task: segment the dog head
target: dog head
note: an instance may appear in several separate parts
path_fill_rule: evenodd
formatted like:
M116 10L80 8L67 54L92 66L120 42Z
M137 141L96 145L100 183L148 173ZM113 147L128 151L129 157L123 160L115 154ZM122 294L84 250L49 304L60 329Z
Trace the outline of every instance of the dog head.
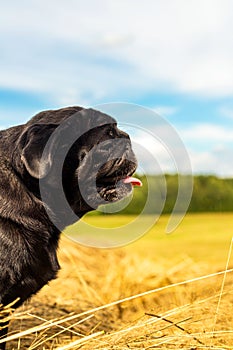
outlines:
M96 209L99 205L119 200L131 193L133 184L140 185L139 180L131 177L137 168L137 163L128 134L118 129L116 120L107 115L92 109L84 109L74 115L70 115L62 110L49 112L50 116L45 112L39 117L33 118L26 126L18 141L17 146L18 161L17 166L31 191L38 194L38 187L41 183L46 186L49 198L54 197L50 201L56 204L60 208L57 212L61 213L63 209L60 200L61 185L67 201L75 214L79 217L91 210Z

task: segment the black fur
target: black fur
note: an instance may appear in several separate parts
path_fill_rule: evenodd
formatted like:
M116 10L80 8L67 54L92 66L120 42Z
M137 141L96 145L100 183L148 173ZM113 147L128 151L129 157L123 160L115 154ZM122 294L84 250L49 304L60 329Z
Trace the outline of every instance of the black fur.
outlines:
M59 269L59 265L56 253L61 229L74 222L74 218L59 203L59 191L55 191L57 186L56 171L56 161L59 157L59 151L66 146L62 132L53 139L43 160L41 158L45 146L49 138L63 121L70 119L76 113L82 111L81 107L71 107L58 110L41 112L24 125L17 126L0 132L0 303L4 306L19 298L14 307L18 307L51 280L55 278ZM136 160L132 150L128 135L118 129L115 120L105 114L92 110L82 110L87 112L81 120L77 113L75 127L72 132L79 132L83 126L80 121L91 130L86 132L73 144L66 157L63 169L63 187L68 202L73 211L79 218L89 211L95 209L101 203L100 199L113 201L124 197L131 189L131 185L126 185L122 183L120 192L116 193L114 189L117 181L133 173L136 168ZM88 160L87 154L95 145L105 141L105 147L107 142L109 155L115 146L111 146L111 138L124 140L113 159L109 158L104 165L100 167L96 180L97 188L100 196L97 200L93 186L93 178L96 174L93 170L105 149L101 149ZM39 181L43 181L48 189L48 201L50 205L51 217L46 210L40 194ZM80 192L80 185L85 189L85 193L90 200L87 204ZM92 129L90 116L99 121L99 125ZM7 327L0 331L0 337L7 334ZM4 349L5 344L0 344L0 349ZM52 208L56 202L56 213ZM4 325L0 323L0 328Z

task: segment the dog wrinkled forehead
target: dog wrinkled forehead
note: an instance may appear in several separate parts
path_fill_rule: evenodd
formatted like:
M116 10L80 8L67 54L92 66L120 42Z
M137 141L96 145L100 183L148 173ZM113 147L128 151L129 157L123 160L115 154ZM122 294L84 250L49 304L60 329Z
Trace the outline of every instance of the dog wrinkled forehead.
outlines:
M74 128L75 126L76 122L79 129L79 134L80 136L85 133L94 128L108 124L116 124L117 122L114 118L108 115L97 110L91 109L92 108L88 109L84 109L76 113L69 118L68 123L69 125L73 124Z
M61 124L66 124L70 119L70 123L73 123L73 127L77 126L81 123L86 124L90 127L94 121L100 126L106 124L116 123L116 120L110 116L104 113L97 110L91 108L87 109L80 107L67 107L62 109L54 110L49 110L41 112L36 115L30 120L26 124L26 126L31 126L35 124L46 124L50 123L57 124L57 126Z
M106 124L104 123L110 124L118 122L111 116L109 116L109 115L94 109L90 109L92 108L88 109L84 109L77 113L84 115L84 117L88 115L91 119L96 120L98 119L99 123L101 123Z
M89 108L91 109L83 109L72 115L60 123L53 134L53 138L58 138L62 141L63 145L68 144L70 146L74 143L81 137L85 135L92 130L94 130L99 127L104 126L110 125L117 124L117 121L112 117L106 114L96 110Z

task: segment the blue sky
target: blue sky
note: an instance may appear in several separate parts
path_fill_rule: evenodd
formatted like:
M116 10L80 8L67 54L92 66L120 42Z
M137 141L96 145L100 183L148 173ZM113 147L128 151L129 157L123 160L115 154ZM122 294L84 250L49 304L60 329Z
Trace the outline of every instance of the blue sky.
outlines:
M10 0L1 5L0 25L0 124L2 128L22 123L41 110L57 108L69 105L80 105L88 107L111 102L125 102L138 104L150 108L165 117L177 130L189 153L194 173L209 173L224 176L233 176L233 43L232 39L233 25L232 17L233 9L233 1L201 0L148 0L144 1L118 0L88 0L84 2L80 0L20 1ZM145 128L148 127L145 119Z

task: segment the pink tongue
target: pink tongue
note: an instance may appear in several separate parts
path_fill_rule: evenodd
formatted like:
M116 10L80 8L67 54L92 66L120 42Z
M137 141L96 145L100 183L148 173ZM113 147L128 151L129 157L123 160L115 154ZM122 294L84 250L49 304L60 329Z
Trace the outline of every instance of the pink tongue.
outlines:
M129 177L129 176L127 177L122 181L127 184L128 183L130 183L134 186L142 186L142 182L138 179L134 177Z

